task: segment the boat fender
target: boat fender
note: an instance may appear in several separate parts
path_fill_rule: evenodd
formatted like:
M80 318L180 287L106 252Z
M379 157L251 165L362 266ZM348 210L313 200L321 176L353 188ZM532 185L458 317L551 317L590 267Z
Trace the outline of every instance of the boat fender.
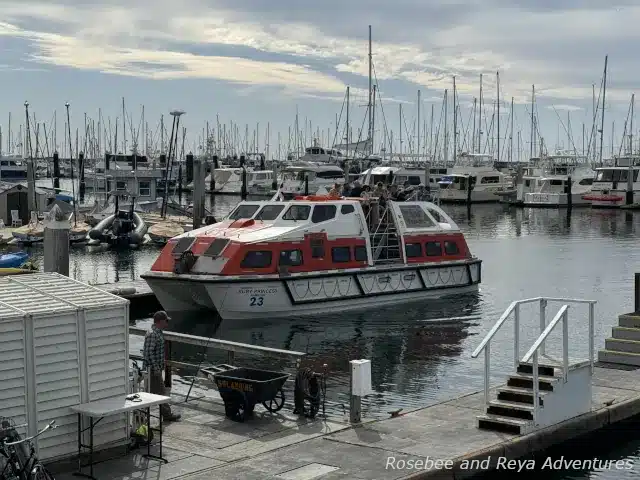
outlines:
M110 215L98 223L94 228L89 231L89 237L93 240L102 240L105 232L113 223L115 219L115 215Z
M141 244L148 230L148 227L142 218L138 214L134 212L133 218L135 227L133 231L129 233L130 239L130 243L136 245Z
M192 251L187 250L181 254L178 260L176 261L174 269L174 273L178 274L182 274L189 273L195 264L196 262L196 258Z

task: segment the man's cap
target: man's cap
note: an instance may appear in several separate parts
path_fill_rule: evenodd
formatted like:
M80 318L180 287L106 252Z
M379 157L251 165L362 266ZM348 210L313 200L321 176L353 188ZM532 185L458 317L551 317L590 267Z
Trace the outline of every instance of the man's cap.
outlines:
M154 314L153 318L154 322L167 321L171 320L171 319L165 311L158 311Z

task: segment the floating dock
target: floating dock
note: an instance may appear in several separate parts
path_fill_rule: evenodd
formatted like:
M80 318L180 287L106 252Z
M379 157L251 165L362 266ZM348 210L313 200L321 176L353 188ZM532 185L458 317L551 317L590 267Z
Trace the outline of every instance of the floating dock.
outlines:
M145 280L139 278L138 280L113 283L99 284L95 284L94 286L108 292L126 299L130 301L130 319L136 319L146 318L152 316L154 312L163 308L150 288Z

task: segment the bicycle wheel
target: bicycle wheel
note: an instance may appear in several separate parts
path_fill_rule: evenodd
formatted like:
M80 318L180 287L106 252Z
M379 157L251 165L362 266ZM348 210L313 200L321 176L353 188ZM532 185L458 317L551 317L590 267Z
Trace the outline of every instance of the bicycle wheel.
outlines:
M54 476L42 465L36 465L29 476L29 480L55 480Z

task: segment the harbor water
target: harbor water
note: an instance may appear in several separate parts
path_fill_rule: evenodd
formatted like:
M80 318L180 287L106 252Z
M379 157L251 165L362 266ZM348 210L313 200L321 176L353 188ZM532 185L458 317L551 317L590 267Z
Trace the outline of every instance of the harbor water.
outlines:
M635 248L640 230L640 215L629 212L574 209L570 217L562 210L513 209L500 205L475 205L469 210L465 207L444 207L464 232L471 251L483 260L481 288L477 295L357 313L329 312L323 317L252 322L219 322L208 314L174 319L172 330L277 348L307 352L312 365L319 369L326 363L329 372L328 407L338 413L348 409L348 360L366 358L372 361L372 379L375 392L363 402L363 416L384 418L397 409L410 410L483 388L484 358L472 359L470 354L512 301L539 296L596 299L596 350L602 348L618 316L633 309L633 277L640 264L640 252ZM100 247L72 246L69 274L78 280L95 284L135 280L153 264L159 249L151 246L117 253ZM591 470L548 473L548 479L613 479L636 478L640 467L640 438L623 436L589 451L585 458L628 459L637 465L633 470ZM503 383L513 368L513 325L510 321L499 333L492 343L491 383ZM570 307L571 358L585 358L588 353L588 320L586 307ZM539 332L537 309L532 306L521 311L520 355L524 354ZM238 201L237 197L222 196L207 200L207 208L218 218L230 211ZM182 347L175 350L179 360L197 363L203 361L203 349ZM548 341L547 353L561 356L561 328ZM42 245L27 248L37 263L42 264ZM551 304L547 314L548 321L562 304ZM148 325L149 320L139 320L138 325Z

